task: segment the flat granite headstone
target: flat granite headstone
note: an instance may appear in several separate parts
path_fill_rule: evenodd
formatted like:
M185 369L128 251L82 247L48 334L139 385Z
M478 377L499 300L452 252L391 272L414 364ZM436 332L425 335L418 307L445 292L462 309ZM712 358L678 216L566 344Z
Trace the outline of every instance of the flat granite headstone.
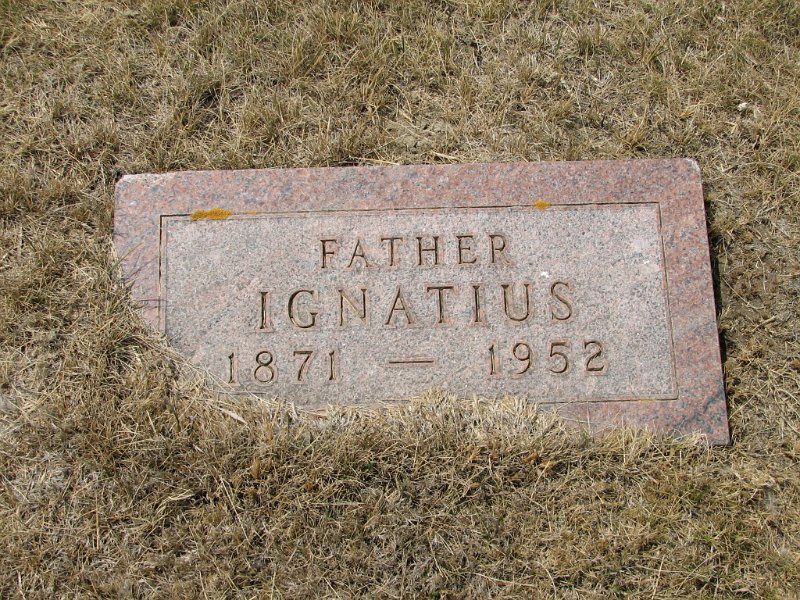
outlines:
M208 369L230 391L284 398L304 407L337 404L367 405L401 400L433 388L468 397L518 396L554 408L593 431L615 425L647 426L677 434L704 433L713 444L729 442L700 171L691 159L560 163L486 164L195 172L124 176L116 188L115 244L135 297L142 302L144 316L195 363Z

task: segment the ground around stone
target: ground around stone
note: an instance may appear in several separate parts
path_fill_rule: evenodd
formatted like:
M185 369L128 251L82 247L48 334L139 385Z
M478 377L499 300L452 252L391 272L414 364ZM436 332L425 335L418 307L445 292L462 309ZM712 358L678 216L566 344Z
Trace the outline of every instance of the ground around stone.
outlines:
M0 7L0 596L25 598L82 597L328 597L791 598L800 595L800 347L797 307L800 287L800 7L784 1L626 3L469 1L409 2L133 2L5 0ZM513 399L499 405L429 395L402 410L319 418L268 403L216 398L196 371L141 321L122 281L111 245L114 182L124 173L196 169L632 158L691 157L701 164L713 252L733 446L721 448L627 431L590 441Z

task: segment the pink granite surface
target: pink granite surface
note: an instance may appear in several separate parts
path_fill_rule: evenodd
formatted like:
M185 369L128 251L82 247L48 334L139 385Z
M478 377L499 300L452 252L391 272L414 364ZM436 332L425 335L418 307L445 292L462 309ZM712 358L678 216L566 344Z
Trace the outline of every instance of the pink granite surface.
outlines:
M115 247L146 319L165 333L175 346L234 390L284 398L305 406L396 401L434 387L467 396L498 397L511 394L549 405L594 432L619 424L647 426L679 434L704 433L713 444L729 440L699 167L691 160L648 160L196 172L125 176L116 186Z

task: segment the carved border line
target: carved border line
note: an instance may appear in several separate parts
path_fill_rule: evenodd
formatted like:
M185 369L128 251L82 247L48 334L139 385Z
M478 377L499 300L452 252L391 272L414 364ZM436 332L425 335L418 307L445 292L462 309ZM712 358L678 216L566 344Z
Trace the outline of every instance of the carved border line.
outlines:
M545 210L588 210L607 208L623 209L632 206L655 206L658 243L662 264L661 277L666 319L672 392L665 394L654 394L643 396L595 396L590 399L579 397L560 400L542 401L542 405L650 401L663 402L676 401L680 397L675 356L668 275L662 228L662 208L660 202L626 202L618 203L608 202L596 203L583 202L551 205ZM291 218L335 215L380 213L415 214L430 212L499 210L526 211L542 210L527 204L509 205L453 206L345 209L286 211L269 211L233 214L225 220L243 220L273 218ZM165 219L182 219L192 218L189 213L159 215L158 308L159 329L166 334L166 310L167 301L166 276L167 258L166 254L167 238ZM416 358L401 360L389 360L387 366L396 368L434 365L433 359ZM237 395L272 395L260 390L243 389L226 392Z

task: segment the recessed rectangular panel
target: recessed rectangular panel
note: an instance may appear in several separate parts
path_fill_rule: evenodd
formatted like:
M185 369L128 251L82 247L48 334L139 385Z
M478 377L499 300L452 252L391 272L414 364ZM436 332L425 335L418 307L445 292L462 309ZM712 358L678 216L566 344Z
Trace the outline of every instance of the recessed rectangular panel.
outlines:
M299 404L387 401L421 393L433 386L459 395L493 397L511 395L548 402L676 399L666 282L657 203L619 205L585 205L538 208L533 206L312 212L236 216L223 220L194 220L188 216L168 216L162 220L161 273L163 326L175 346L237 389L290 399Z
M703 432L711 442L727 443L728 434L701 184L697 164L687 160L507 164L199 172L127 176L117 186L114 241L145 317L164 332L174 346L214 375L223 391L277 397L314 409L329 404L380 405L439 389L465 397L497 398L512 396L547 405L591 431L619 425L645 426L680 434Z

